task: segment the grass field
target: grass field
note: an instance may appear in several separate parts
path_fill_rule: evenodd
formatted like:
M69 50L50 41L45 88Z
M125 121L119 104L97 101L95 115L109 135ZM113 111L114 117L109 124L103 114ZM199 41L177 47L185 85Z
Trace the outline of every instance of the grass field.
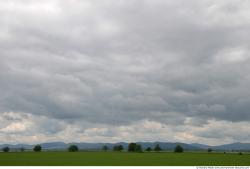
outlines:
M15 153L0 153L0 165L3 166L43 166L179 166L183 165L188 166L192 165L196 166L209 165L245 165L250 166L250 154L245 154L241 155L230 153L222 154L224 153L199 153L197 152L193 153L189 152L181 153L164 152L158 153L138 153L116 152L76 152L72 153L68 152L25 152L21 153L21 152Z

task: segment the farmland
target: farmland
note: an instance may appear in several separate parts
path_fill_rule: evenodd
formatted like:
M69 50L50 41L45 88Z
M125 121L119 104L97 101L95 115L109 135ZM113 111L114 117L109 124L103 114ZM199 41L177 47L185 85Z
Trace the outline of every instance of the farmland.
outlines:
M184 166L188 166L195 165L193 166L212 165L245 165L250 166L250 154L246 154L240 155L237 153L217 153L195 152L176 153L168 152L164 152L156 153L152 152L148 153L139 153L117 152L12 152L8 153L0 153L0 165L3 166Z

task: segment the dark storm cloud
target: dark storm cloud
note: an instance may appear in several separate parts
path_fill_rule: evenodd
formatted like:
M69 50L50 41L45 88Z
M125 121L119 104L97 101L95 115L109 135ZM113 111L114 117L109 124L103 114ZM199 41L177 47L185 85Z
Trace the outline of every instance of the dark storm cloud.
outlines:
M146 119L171 125L184 125L187 118L195 118L191 125L199 125L211 119L238 122L244 121L249 122L250 118L249 108L250 102L249 86L250 80L249 32L250 22L249 2L243 0L239 1L186 1L182 0L174 1L115 1L109 0L104 2L96 1L45 1L39 2L30 0L22 1L0 1L0 89L1 93L0 102L0 112L19 112L61 120L70 124L89 123L100 125L127 125ZM61 131L61 123L54 131Z

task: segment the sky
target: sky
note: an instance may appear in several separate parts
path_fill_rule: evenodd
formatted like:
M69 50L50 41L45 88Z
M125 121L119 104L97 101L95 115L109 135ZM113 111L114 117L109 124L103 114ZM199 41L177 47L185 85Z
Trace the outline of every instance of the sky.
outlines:
M246 0L135 0L38 0L0 0L0 143L35 143L59 141L70 142L100 142L163 141L193 143L193 142L215 145L236 142L250 142L250 35L250 1Z

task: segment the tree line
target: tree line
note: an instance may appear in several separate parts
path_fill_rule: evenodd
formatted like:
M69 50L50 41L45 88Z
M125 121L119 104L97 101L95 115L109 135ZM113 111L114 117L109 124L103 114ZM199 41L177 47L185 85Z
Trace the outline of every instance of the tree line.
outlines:
M147 148L143 150L142 146L140 144L136 143L129 143L127 150L129 152L141 152L145 151L148 152L153 151L158 152L162 151L162 149L159 144L156 144L153 148L151 147L147 147ZM111 150L115 151L120 152L125 150L123 146L124 145L114 145L112 149ZM75 152L79 151L79 149L77 145L71 145L68 147L68 151L71 152ZM42 146L38 144L33 147L33 151L35 152L39 152L42 151ZM174 152L176 152L180 153L184 151L184 149L179 145L177 145L174 150ZM106 145L105 144L102 148L103 151L109 151L109 147ZM9 152L10 150L10 148L8 147L3 147L2 150L4 152ZM26 150L24 148L20 148L21 153L22 152ZM208 151L211 152L210 148Z

